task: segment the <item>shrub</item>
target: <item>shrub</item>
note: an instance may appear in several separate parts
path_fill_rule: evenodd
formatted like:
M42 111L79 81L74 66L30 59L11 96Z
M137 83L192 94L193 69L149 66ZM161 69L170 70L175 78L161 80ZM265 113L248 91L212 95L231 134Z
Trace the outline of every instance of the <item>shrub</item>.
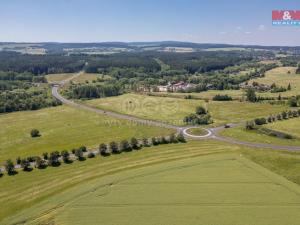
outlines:
M39 169L43 169L47 167L47 164L45 160L44 160L40 157L36 157L35 167Z
M256 118L254 121L256 125L262 125L267 123L266 119L264 118Z
M219 94L213 97L214 102L215 101L232 101L232 97L227 95L221 95Z
M21 163L21 169L22 167L23 171L31 171L32 169L30 166L30 162L26 159L22 159L20 165Z
M177 136L176 138L178 142L185 143L186 141L186 140L182 132L180 132Z
M55 152L51 152L48 160L48 165L51 166L59 166L60 164L59 159L59 155L57 151L53 151Z
M30 133L30 134L32 138L36 137L40 137L41 136L39 130L35 129L32 129Z
M83 157L83 153L82 149L78 148L80 149L76 149L75 151L75 155L79 161L82 161L86 158Z
M151 141L152 139L152 144L154 145L158 145L159 143L156 137L152 137Z
M207 114L207 112L205 108L201 106L198 106L196 109L196 114L198 115L202 115Z
M14 164L11 160L7 160L5 164L5 170L6 170L8 175L14 175L16 173L15 169Z
M170 142L165 138L167 137L162 136L161 139L161 143L164 144L168 144Z
M87 150L86 146L82 146L78 148L83 152L87 152Z
M122 140L120 143L120 151L131 151L132 149L132 148L128 141L126 140Z
M45 152L43 154L43 159L46 160L48 159L48 154L49 153Z
M246 130L253 130L255 128L255 124L254 121L247 121L245 126Z
M283 115L279 114L275 117L277 117L277 120L282 120L282 116Z
M16 164L21 164L21 158L19 157L17 157L16 162Z
M298 102L296 98L295 97L291 97L288 101L288 105L291 107L297 107L298 106Z
M107 145L104 143L103 143L99 145L99 151L100 155L105 156L109 155L111 153L109 153Z
M95 156L96 155L92 152L89 152L87 156L89 158L94 158Z
M61 152L61 154L62 158L65 163L71 162L70 161L70 155L68 151L64 150Z
M169 138L169 142L172 143L178 143L178 142L174 133L172 133Z
M288 117L287 113L284 111L281 113L282 119L287 119Z
M130 143L132 148L135 149L139 149L140 145L139 147L139 143L137 139L133 137L133 139L132 137Z
M117 143L113 141L114 142L111 142L109 143L110 151L115 154L121 153L121 152L118 147L118 144Z
M246 97L247 101L252 102L256 102L257 100L256 94L254 89L250 88L251 89L247 89L246 92Z
M144 147L149 147L150 145L148 138L143 138L142 142Z

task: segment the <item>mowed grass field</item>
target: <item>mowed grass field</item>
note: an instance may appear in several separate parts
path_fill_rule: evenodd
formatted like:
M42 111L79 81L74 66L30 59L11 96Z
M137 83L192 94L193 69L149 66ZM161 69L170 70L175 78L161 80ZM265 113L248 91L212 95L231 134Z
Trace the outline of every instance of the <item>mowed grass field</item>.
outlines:
M84 101L83 103L103 109L148 119L164 121L170 123L178 125L183 125L183 118L191 113L194 113L197 106L202 105L208 109L212 116L214 121L214 125L218 125L233 122L238 122L280 112L286 109L286 106L278 105L272 105L265 103L254 103L234 101L223 102L211 101L207 103L203 100L185 99L166 97L158 97L134 94L125 94L120 96Z
M297 67L278 67L266 72L265 77L251 80L248 82L251 83L254 81L259 83L264 84L270 85L274 83L278 86L280 86L287 87L290 82L292 88L291 91L282 92L280 93L282 97L299 95L300 93L300 74L295 74L296 68ZM268 93L261 93L258 95L265 96L276 97L280 94L278 93L272 93L266 92ZM287 72L290 71L290 74Z
M206 142L199 145L199 142L193 142L188 144L174 145L177 150L183 149L187 150L181 159L172 162L172 155L176 154L173 148L165 146L150 148L145 152L146 155L154 152L160 155L160 160L157 156L151 163L151 156L146 161L141 152L128 153L122 164L114 164L107 170L104 160L120 161L121 157L117 156L110 159L106 158L98 158L91 160L88 170L78 164L77 173L74 179L78 179L84 172L89 176L104 173L121 166L122 172L105 176L84 182L76 186L51 197L24 211L4 220L1 224L15 224L26 221L26 224L47 224L68 225L85 224L89 225L96 224L138 224L145 225L162 224L167 225L196 224L243 225L248 224L267 225L298 224L300 220L300 188L295 184L255 164L242 155L234 153L224 153L228 147L225 143L221 148L213 142ZM75 171L65 169L71 165L52 169L57 171L57 182L64 183L59 178L62 172L68 172L71 176ZM138 157L136 168L129 170L125 169L128 165L127 161L132 161L131 166ZM151 166L139 167L141 161L148 162ZM25 192L20 194L24 203L28 197ZM163 162L164 158L167 162L156 164L157 160ZM48 176L55 176L50 169ZM217 147L217 149L211 148L210 153L207 147ZM207 154L216 152L219 148L219 154ZM6 199L12 196L7 194ZM39 170L33 176L38 175Z
M6 207L1 207L0 214L0 224L7 225L13 223L12 217L3 222L2 220L10 215L17 220L29 217L30 218L37 213L41 213L41 210L48 210L56 206L54 200L47 200L51 196L66 191L72 193L69 188L96 178L101 178L104 176L135 168L181 159L216 153L223 153L237 151L241 147L225 144L220 145L218 142L209 141L199 142L191 141L186 144L161 145L155 147L145 148L139 151L135 151L118 155L113 155L109 157L98 157L81 162L77 161L71 164L63 164L59 167L49 167L43 170L35 169L29 173L20 171L16 176L9 176L5 175L0 178L0 205ZM43 201L47 201L38 206L39 209L30 209L25 213L21 212L18 217L14 214ZM63 202L69 198L56 198ZM46 217L51 219L51 210ZM81 196L80 193L76 198Z
M245 129L244 126L237 127L235 128L227 129L222 132L222 135L230 137L241 140L259 143L264 143L281 145L285 145L300 146L300 118L294 118L289 120L277 121L277 122L265 125L263 126L270 129L286 133L291 135L295 137L295 139L282 139L266 135L266 134L257 133L256 131L250 131Z
M110 77L108 76L104 76L100 74L92 73L88 73L82 72L75 77L74 76L78 74L76 73L70 73L56 74L52 74L46 75L46 78L48 82L59 82L74 77L74 79L72 79L73 82L78 83L83 83L95 81L98 79L96 78L106 79L110 79Z
M97 148L99 144L103 142L118 141L135 137L139 138L157 136L170 134L173 130L166 129L135 124L124 120L119 120L115 118L65 106L60 106L33 111L17 112L0 115L0 122L1 126L0 135L0 166L6 159L11 159L15 160L18 156L23 157L39 155L45 152L68 150L84 145L90 148ZM37 129L41 132L41 137L35 138L31 138L30 133L31 129Z
M265 125L264 126L270 129L275 130L286 133L291 134L291 135L300 139L300 118L293 118L293 119L278 121L278 122Z

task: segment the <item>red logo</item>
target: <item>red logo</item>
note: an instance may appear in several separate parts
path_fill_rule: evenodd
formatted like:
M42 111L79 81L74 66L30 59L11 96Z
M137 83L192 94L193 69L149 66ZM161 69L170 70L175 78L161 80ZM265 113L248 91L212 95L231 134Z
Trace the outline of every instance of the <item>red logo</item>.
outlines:
M300 10L273 10L272 13L272 20L300 20Z

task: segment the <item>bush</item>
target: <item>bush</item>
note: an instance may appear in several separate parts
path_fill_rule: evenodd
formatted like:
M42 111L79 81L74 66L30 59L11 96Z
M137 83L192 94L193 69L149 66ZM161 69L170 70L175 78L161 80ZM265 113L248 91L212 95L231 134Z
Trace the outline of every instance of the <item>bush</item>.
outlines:
M247 121L245 126L246 130L253 130L255 128L255 124L254 121Z
M48 165L50 166L54 166L52 167L58 166L60 165L59 158L59 153L56 151L52 152L51 151L48 161Z
M186 141L186 140L182 132L180 132L177 136L176 138L178 142L185 143Z
M32 169L30 166L30 162L26 159L22 159L20 165L21 163L21 169L22 167L23 171L31 171Z
M202 115L207 114L207 112L205 108L201 106L198 106L196 109L196 114L198 115Z
M36 137L40 137L41 136L39 130L35 129L32 129L30 133L32 138Z
M126 140L124 140L120 142L120 151L131 151L132 149L132 148L128 141Z
M172 133L169 138L169 142L172 143L178 143L178 142L174 133Z
M83 157L83 153L82 149L78 148L80 149L76 149L75 151L75 155L79 161L82 161L86 158Z
M47 164L45 160L44 160L40 157L36 157L35 167L39 169L43 169L47 167Z
M287 112L284 111L281 113L282 119L287 119L288 117L288 116Z
M118 154L122 152L120 151L117 143L113 141L114 142L110 142L109 144L110 150L113 154Z
M94 158L95 156L96 155L92 152L89 152L87 156L89 158Z
M150 147L150 144L148 138L143 138L142 142L144 147Z
M232 101L232 97L227 95L221 95L219 94L213 97L214 102L215 101Z
M45 152L43 154L43 159L46 160L48 159L48 154L49 153Z
M99 151L100 155L105 156L109 155L111 153L109 153L107 145L104 143L103 143L99 145Z
M130 143L132 148L135 149L139 149L140 148L139 143L137 139L133 137L133 139L132 137Z
M156 137L152 137L151 141L152 139L152 144L154 145L158 145L159 143Z
M291 97L288 101L288 105L291 107L297 107L298 106L298 102L296 98L295 97Z
M262 125L267 123L266 119L264 118L256 118L254 121L256 125Z
M64 149L61 153L62 158L65 163L71 162L70 161L70 157L69 159L70 156L69 152L65 150Z
M82 146L78 148L83 152L87 152L87 150L86 146Z
M14 175L16 173L15 169L14 164L11 160L7 160L5 164L5 170L6 170L8 175Z

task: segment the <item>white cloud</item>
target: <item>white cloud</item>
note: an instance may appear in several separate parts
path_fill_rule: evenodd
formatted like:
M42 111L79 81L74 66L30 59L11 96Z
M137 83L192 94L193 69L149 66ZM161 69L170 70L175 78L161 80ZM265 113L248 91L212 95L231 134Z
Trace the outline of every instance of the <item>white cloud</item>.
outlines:
M238 30L242 30L242 27L241 26L237 26L236 29Z
M247 31L243 33L247 34L251 34L251 32Z
M219 32L219 34L224 35L228 33L226 32L223 31Z

